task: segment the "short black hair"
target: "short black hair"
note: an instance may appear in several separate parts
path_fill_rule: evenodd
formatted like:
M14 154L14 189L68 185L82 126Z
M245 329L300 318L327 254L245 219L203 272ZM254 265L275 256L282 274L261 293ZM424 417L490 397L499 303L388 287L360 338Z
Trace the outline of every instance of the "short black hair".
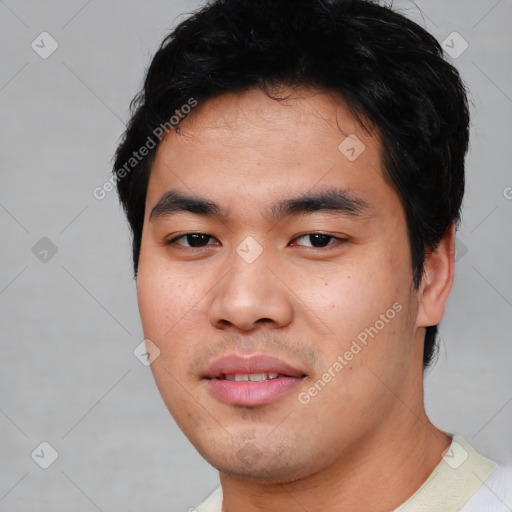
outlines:
M382 147L383 163L389 180L399 195L406 213L415 287L421 282L426 254L434 250L452 225L459 222L464 189L464 163L469 137L469 111L465 87L456 69L443 58L442 48L433 36L417 24L391 8L368 0L214 0L182 22L166 37L150 64L142 90L132 101L132 116L116 153L114 170L119 196L133 233L133 262L136 275L140 249L148 180L160 136L144 159L133 160L133 152L148 144L180 109L192 101L201 102L222 94L258 87L269 93L278 86L305 86L334 92L344 98L364 130L377 129ZM426 328L423 363L425 368L430 364L437 347L437 325Z

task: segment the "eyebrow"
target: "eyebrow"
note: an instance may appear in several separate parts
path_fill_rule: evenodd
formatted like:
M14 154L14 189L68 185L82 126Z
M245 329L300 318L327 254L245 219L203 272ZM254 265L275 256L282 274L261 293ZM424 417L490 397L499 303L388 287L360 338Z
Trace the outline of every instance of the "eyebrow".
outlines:
M370 209L366 202L352 192L342 189L330 188L313 193L308 192L295 197L277 201L266 210L266 217L277 220L287 217L323 211L335 212L350 217L358 217L367 214ZM226 212L217 203L202 197L186 195L176 191L169 191L163 195L151 211L150 220L182 212L186 212L213 218L226 218Z
M169 191L162 196L158 202L153 208L150 215L150 219L162 217L181 212L188 212L204 216L215 217L223 217L222 209L214 202L204 198L193 196L188 196L176 191Z
M353 217L365 215L370 210L369 205L362 199L348 190L331 188L312 193L310 192L302 194L297 197L281 200L272 205L269 210L269 217L276 219L280 219L284 217L304 214L308 214L321 211L330 211Z

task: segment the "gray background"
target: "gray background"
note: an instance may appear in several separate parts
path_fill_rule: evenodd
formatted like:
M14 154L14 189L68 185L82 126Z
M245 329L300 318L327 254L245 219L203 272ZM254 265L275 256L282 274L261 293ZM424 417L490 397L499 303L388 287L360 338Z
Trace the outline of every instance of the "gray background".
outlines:
M142 82L143 72L161 39L183 14L191 11L202 2L181 0L164 1L0 0L0 34L3 61L0 70L1 150L0 225L1 229L0 322L0 511L179 511L194 506L217 485L217 473L202 460L173 422L161 400L149 370L132 353L143 338L136 305L135 288L131 277L129 233L114 192L99 202L91 192L109 177L112 155L128 115L128 104ZM415 2L404 0L394 4L428 29L441 41L456 30L470 45L455 61L471 92L473 121L471 154L468 159L468 185L463 224L459 232L457 280L441 330L442 345L438 363L426 379L427 410L440 428L464 435L474 446L499 462L512 463L512 386L510 329L512 317L512 176L510 171L512 115L511 1L426 0ZM46 471L32 461L31 452L43 441L50 442L60 456ZM48 59L41 58L30 45L45 30L60 44ZM58 251L53 255L48 243L49 238ZM38 450L40 462L50 453ZM447 42L459 50L461 41Z

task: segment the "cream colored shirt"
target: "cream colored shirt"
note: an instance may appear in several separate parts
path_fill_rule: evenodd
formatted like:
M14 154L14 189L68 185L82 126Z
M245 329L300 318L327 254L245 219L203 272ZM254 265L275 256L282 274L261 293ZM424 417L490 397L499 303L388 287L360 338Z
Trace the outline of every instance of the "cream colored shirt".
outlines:
M507 503L512 497L512 473L507 470L497 469L497 464L479 454L460 436L454 435L450 446L442 460L423 484L407 501L392 512L507 512L512 510L512 503ZM197 507L197 512L222 512L222 490L219 486L202 504Z

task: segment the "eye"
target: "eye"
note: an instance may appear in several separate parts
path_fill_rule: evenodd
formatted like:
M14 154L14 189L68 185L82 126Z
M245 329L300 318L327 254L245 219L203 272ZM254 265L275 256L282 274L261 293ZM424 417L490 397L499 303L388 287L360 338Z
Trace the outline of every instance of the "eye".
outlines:
M336 244L337 241L341 243L346 241L346 239L339 238L332 235L321 233L307 233L309 234L302 235L298 237L294 240L294 245L303 245L307 247L320 248ZM299 241L303 241L305 243L299 243Z
M186 233L188 234L181 235L170 240L165 244L169 245L174 244L179 245L185 247L195 248L204 247L210 245L215 245L207 243L210 240L216 240L211 236L204 233Z

